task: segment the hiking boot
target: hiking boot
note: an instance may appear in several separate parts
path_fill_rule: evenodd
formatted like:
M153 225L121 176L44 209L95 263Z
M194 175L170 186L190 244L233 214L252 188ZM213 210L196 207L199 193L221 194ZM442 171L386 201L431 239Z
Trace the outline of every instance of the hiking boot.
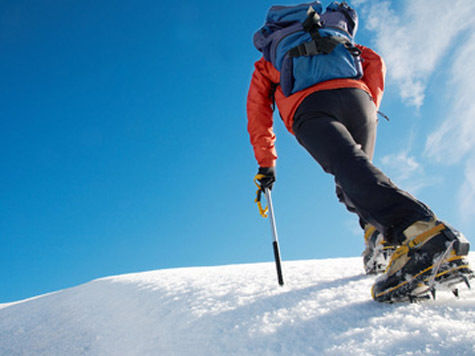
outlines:
M461 233L437 220L433 219L429 221L418 221L407 228L404 232L405 241L397 249L392 256L385 274L378 278L372 288L372 296L375 301L382 302L412 301L421 298L430 298L429 291L435 298L435 290L444 287L450 288L458 296L458 291L454 286L463 281L469 286L468 280L473 277L473 273L470 269L468 262L464 257L468 255L469 249L469 243Z
M367 224L365 227L365 245L366 247L362 254L363 258L364 267L366 274L376 274L384 272L389 263L391 256L398 246L396 246L385 241L384 237L372 224Z

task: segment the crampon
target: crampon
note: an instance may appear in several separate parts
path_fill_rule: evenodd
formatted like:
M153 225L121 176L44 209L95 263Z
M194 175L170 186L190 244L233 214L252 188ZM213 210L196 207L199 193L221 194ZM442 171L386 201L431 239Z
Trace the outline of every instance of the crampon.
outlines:
M466 261L459 256L450 258L449 255L454 253L452 243L445 253L436 259L433 265L412 278L406 281L407 283L391 293L388 299L383 301L388 303L403 302L408 302L413 303L432 299L436 299L438 291L450 291L457 299L460 295L460 286L465 285L467 289L471 289L470 281L474 276L473 272Z
M460 294L459 286L462 282L470 289L470 280L474 275L466 258L469 252L470 244L460 232L437 220L415 222L413 229L417 232L394 252L387 269L383 275L377 279L371 291L374 301L391 303L408 301L412 302L434 298L439 290L450 290L457 298Z

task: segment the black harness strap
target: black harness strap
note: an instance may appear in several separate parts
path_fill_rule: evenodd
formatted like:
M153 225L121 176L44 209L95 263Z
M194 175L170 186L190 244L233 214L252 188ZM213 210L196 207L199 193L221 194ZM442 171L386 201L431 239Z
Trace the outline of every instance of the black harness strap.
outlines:
M319 30L322 26L319 15L312 8L303 24L303 29L311 35L312 41L305 42L289 50L288 54L290 57L311 56L321 54L329 54L341 43L354 57L361 55L361 51L349 41L343 37L335 36L328 36L324 37L320 35Z

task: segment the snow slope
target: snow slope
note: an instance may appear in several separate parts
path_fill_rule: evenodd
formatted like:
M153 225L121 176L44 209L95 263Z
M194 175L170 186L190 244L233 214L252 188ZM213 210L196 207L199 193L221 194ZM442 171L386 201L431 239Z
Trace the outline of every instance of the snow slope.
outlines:
M283 262L285 287L278 287L273 263L161 270L103 278L72 288L14 303L0 305L0 355L439 355L475 355L475 292L461 287L461 296L458 300L449 293L439 293L437 300L416 304L382 305L370 300L370 290L374 277L364 276L360 258ZM475 266L475 254L470 254L471 263Z

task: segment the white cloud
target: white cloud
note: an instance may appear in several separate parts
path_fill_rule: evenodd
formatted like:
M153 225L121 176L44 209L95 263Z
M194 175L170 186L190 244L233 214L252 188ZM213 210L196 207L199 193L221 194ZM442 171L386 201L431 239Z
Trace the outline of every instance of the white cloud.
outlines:
M461 162L465 165L464 175L465 180L458 194L461 218L467 221L472 220L475 215L475 99L475 64L475 33L454 53L454 59L451 71L452 79L448 86L448 90L452 93L451 98L451 106L447 113L447 117L440 127L430 134L427 140L425 154L430 158L440 163L451 164ZM475 25L472 24L472 32L475 32Z
M366 3L367 0L353 0L352 2L351 0L351 5L356 8L364 3Z
M365 26L375 34L375 46L382 55L388 67L389 78L394 81L399 88L400 94L405 103L418 107L423 104L428 80L440 61L448 52L456 35L461 31L468 28L475 12L475 2L471 0L457 0L453 1L439 0L417 0L405 1L402 11L398 12L391 8L391 1L384 1L370 0L362 3Z
M475 85L475 34L472 34L453 54L454 59L451 69L451 80L448 84L448 89L452 94L450 100L451 106L448 111L446 120L442 123L440 127L430 134L426 144L426 154L437 161L452 163L458 162L467 154L471 154L475 148ZM475 32L475 23L472 28Z
M416 161L414 157L408 156L408 152L401 152L397 154L393 154L385 156L381 159L382 164L388 167L388 166L392 168L392 171L396 171L398 179L404 180L408 178L415 172L421 169L420 165Z
M473 155L467 162L465 170L465 181L462 186L459 192L459 207L462 218L467 222L471 222L475 216L475 155Z
M430 177L426 174L422 165L418 163L416 157L409 155L409 151L403 151L401 152L384 156L381 160L381 164L384 168L384 170L398 186L414 194L426 187L434 185L441 181L435 177Z
M419 108L423 105L428 83L432 75L438 71L449 72L451 79L448 83L441 83L446 89L446 97L440 100L447 100L446 119L429 136L426 142L424 156L433 162L450 164L459 163L465 165L464 176L465 180L458 195L462 219L472 219L475 214L475 50L475 0L405 0L397 3L397 10L394 2L373 0L359 0L366 28L374 32L374 47L385 59L388 69L388 79L398 87L400 96L406 104ZM392 169L396 171L396 178L417 187L420 167L414 157L409 156L408 151L384 158L386 164L392 164ZM440 66L441 62L450 64L449 68Z

